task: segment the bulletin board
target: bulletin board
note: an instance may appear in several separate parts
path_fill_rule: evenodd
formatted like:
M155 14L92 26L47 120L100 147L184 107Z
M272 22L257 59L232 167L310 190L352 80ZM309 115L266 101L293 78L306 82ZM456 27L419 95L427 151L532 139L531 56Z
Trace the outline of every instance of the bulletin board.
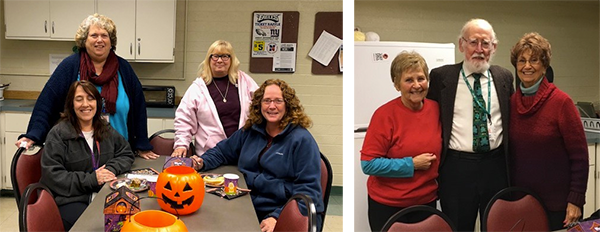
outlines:
M323 30L324 30L337 37L343 39L343 12L318 12L315 16L315 23L313 45L317 41ZM324 75L341 74L339 67L339 62L338 58L339 54L339 49L327 67L312 59L312 74L319 75Z
M281 34L281 43L298 43L299 11L254 11L251 17L254 17L254 13L283 13L283 22ZM273 58L252 58L252 34L251 32L250 57L249 70L253 73L276 73L272 71L273 65ZM252 23L255 20L251 20ZM251 23L251 29L253 26Z

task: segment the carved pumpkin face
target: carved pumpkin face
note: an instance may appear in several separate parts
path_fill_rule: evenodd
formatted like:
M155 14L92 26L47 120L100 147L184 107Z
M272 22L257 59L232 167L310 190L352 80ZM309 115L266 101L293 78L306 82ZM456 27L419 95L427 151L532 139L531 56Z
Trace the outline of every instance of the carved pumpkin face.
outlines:
M159 175L156 185L156 196L162 199L157 199L159 204L163 210L175 214L184 215L192 213L196 211L201 207L205 193L205 188L203 179L193 168L185 166L173 166L164 170Z
M122 232L139 231L160 231L169 232L167 231L187 232L188 230L184 223L179 219L175 216L169 213L163 211L157 210L145 210L137 213L130 217L130 220L125 220L122 228L121 229Z

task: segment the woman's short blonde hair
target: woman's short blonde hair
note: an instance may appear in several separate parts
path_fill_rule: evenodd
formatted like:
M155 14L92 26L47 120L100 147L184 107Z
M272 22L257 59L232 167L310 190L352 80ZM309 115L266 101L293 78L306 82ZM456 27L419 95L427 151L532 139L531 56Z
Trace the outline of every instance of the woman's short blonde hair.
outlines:
M239 61L235 53L232 45L228 41L222 40L217 40L210 46L206 54L205 59L201 62L199 66L199 70L197 74L200 77L204 80L206 85L210 84L213 80L212 71L210 64L211 55L217 48L220 52L224 52L230 55L230 66L228 71L229 81L233 84L237 84L238 75Z
M536 32L530 32L532 33L527 33L512 47L510 57L511 63L515 68L518 59L524 51L530 50L532 54L531 53L531 57L538 57L545 68L547 68L550 66L551 56L552 56L551 47L549 41Z
M304 128L308 128L312 126L312 120L305 114L304 109L296 95L295 90L284 81L279 79L268 79L255 91L252 100L249 111L249 116L243 128L246 130L252 127L252 125L257 125L263 123L265 119L262 114L262 100L267 86L274 85L278 86L281 89L286 108L286 112L279 124L280 128L285 128L290 123L298 125Z
M403 51L399 54L398 54L392 62L390 70L391 79L394 84L394 86L398 91L400 88L402 73L413 70L417 69L422 69L426 77L427 81L429 81L429 74L428 67L425 60L419 53L413 51L409 52L407 51Z
M117 43L117 31L116 26L112 20L106 16L95 13L95 14L89 16L83 20L78 29L75 36L75 41L77 48L81 51L86 49L85 45L88 35L90 27L93 25L99 26L100 28L105 29L108 33L110 38L111 46L111 50L115 51Z

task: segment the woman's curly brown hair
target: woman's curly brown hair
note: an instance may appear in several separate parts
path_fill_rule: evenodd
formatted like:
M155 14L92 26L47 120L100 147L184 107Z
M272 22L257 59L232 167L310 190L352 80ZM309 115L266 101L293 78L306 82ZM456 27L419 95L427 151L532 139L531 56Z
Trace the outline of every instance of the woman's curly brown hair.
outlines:
M265 119L263 116L261 111L262 101L266 87L272 85L277 85L281 89L286 108L286 112L281 121L280 122L280 128L285 128L290 123L298 125L304 128L308 128L312 126L312 120L304 113L304 109L296 95L295 90L288 85L285 81L278 79L269 79L264 82L254 93L251 105L249 111L249 116L243 128L245 131L255 125L261 124Z

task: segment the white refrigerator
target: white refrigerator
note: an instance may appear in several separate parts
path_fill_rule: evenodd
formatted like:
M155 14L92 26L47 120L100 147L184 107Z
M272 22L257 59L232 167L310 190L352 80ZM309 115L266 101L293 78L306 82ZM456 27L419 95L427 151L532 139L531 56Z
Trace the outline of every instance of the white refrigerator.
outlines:
M367 128L373 113L378 107L401 95L394 87L390 73L390 69L391 63L397 54L405 50L410 51L415 51L424 57L430 70L443 65L455 63L455 44L449 43L391 42L361 42L355 41L354 60L355 73L354 80L354 171L354 221L355 231L370 231L367 213L367 191L366 186L367 176L362 172L360 164L360 150L362 146Z

